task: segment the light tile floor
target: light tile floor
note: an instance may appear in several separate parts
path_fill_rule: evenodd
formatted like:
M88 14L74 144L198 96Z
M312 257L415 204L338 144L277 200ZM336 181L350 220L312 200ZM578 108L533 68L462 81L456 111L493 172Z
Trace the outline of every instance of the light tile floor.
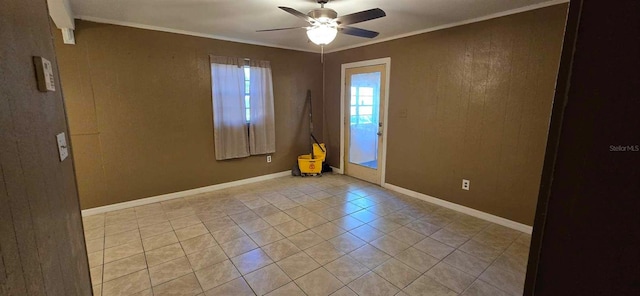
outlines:
M287 177L83 218L93 287L96 295L321 295L522 295L530 240L529 235L378 187L346 176L328 174L321 177Z

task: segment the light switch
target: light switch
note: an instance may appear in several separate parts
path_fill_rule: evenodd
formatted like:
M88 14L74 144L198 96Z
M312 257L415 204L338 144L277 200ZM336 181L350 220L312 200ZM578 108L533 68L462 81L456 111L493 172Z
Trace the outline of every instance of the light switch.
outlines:
M42 92L55 91L55 86L53 70L52 65L50 61L44 58L40 57L33 57L34 65L35 63L38 90Z
M65 133L61 133L56 136L60 159L60 161L64 161L68 156L69 155L68 150Z

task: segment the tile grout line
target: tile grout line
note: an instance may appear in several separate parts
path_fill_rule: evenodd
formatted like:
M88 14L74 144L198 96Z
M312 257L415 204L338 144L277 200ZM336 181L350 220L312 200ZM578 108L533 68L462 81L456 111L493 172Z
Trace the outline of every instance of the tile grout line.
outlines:
M468 242L474 239L478 235L488 228L490 226L486 226L484 229L477 233L462 244L454 249L454 250L441 260L438 263L446 264L455 269L468 275L471 275L466 272L444 261L446 258L458 250L472 257L477 258L477 257L464 251L465 250L458 249ZM506 251L508 247L501 251L499 255L489 263L478 276L474 276L474 281L470 285L465 288L461 294L468 290L472 286L475 281L481 280L480 276L495 263L500 256ZM497 289L508 294L509 293L499 288L494 286L489 283L486 283ZM478 241L474 241L484 246L494 249L493 247L485 245L485 244ZM515 238L509 245L510 246L515 242ZM454 222L452 222L447 225L449 225ZM445 229L444 227L441 229Z
M509 292L505 291L502 289L488 282L481 279L480 278L481 275L494 265L497 260L514 244L516 243L517 238L510 243L508 247L505 248L503 252L494 259L491 264L484 269L482 273L478 276L476 280L481 280L487 284L499 290L508 294L512 294ZM496 268L500 269L504 271L511 272L509 271L505 270L497 266L494 268Z

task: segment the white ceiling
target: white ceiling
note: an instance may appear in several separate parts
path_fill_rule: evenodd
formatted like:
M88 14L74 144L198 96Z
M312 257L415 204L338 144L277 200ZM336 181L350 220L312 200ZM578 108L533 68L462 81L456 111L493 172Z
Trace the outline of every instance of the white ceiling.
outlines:
M320 47L308 42L304 29L284 31L256 33L255 30L286 27L305 26L307 23L277 8L279 6L287 6L305 13L320 6L314 0L70 0L73 12L76 18L100 22L118 24L136 27L256 44L318 52ZM568 1L566 0L366 0L335 0L328 3L326 7L336 10L339 16L377 7L386 11L386 17L353 25L361 28L380 32L379 36L373 40L340 34L325 50L329 52L395 38L442 27L533 9Z

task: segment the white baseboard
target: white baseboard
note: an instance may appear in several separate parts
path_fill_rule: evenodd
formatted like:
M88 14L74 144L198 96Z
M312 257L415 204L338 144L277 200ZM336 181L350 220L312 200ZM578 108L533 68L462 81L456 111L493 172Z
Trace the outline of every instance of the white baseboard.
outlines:
M166 194L125 202L104 206L82 210L82 217L89 216L117 210L125 209L149 204L213 191L272 179L290 175L291 171L286 171L277 173L250 178L188 190ZM467 207L430 196L394 185L386 183L383 187L397 192L457 211L494 223L530 234L532 233L532 227L527 225L523 224L500 217ZM334 173L343 174L342 170L332 167Z
M497 224L523 232L530 234L532 233L532 226L530 226L523 224L497 216L457 204L447 201L414 191L394 185L386 183L383 187L397 192L435 204L447 208L472 216Z
M158 202L184 197L218 190L232 187L242 185L273 179L290 175L291 171L282 172L266 175L245 179L198 188L177 192L150 197L104 206L82 210L82 217L118 210L145 205Z

